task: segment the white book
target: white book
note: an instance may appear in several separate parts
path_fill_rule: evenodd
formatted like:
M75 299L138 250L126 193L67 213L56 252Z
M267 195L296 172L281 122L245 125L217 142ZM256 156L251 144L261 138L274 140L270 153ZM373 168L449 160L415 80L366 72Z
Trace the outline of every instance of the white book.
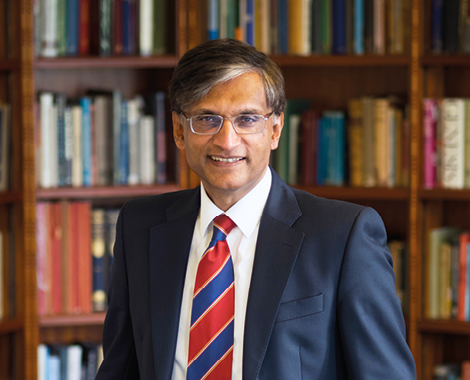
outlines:
M140 161L140 176L142 184L153 184L155 181L155 161L154 128L154 118L151 116L142 116L140 119L140 146L141 150Z
M50 137L50 152L49 150L51 169L51 187L58 187L59 162L58 151L58 142L57 119L57 107L54 102L51 109L51 130L49 135Z
M57 44L57 20L58 0L43 0L42 6L44 7L41 15L44 19L42 24L43 28L42 33L42 44L41 55L45 57L55 57L58 55Z
M53 132L54 127L53 120L53 93L46 92L39 95L40 110L40 136L41 144L40 148L41 152L40 157L41 162L40 163L40 186L44 188L48 188L52 187L52 162L51 151L52 147L51 145L52 139L51 135Z
M153 54L153 47L154 43L153 32L154 25L153 20L153 10L154 6L153 4L153 0L140 0L139 7L140 11L139 18L139 24L140 42L139 40L140 48L140 54L143 56L149 56Z
M49 353L49 348L47 345L43 344L39 344L37 350L37 372L38 370L37 376L38 380L48 380L47 365Z
M61 367L60 369L61 364L59 355L54 355L50 354L49 357L47 366L48 376L47 380L61 380L60 377L60 373Z
M442 184L444 188L460 189L464 188L465 158L465 154L464 150L465 144L465 104L464 99L458 98L448 98L443 100L442 105L443 118L442 133L442 139L443 149L442 154L443 158L442 167Z
M139 124L139 103L137 99L133 99L128 101L128 122L129 144L129 166L128 185L135 185L140 183L140 168L139 170L140 162L140 152L141 152L139 135L140 131Z
M66 380L81 380L81 372L82 362L83 350L82 346L78 345L71 345L67 347L67 376Z
M80 105L74 105L72 108L72 128L73 132L72 161L72 186L79 187L83 185L82 155L81 152L81 123L82 113Z
M3 103L0 107L0 191L4 191L8 190L9 183L10 153L10 132L11 128L10 119L10 106Z
M465 107L464 127L465 131L465 144L464 149L465 157L465 161L464 188L470 188L470 99L464 99Z

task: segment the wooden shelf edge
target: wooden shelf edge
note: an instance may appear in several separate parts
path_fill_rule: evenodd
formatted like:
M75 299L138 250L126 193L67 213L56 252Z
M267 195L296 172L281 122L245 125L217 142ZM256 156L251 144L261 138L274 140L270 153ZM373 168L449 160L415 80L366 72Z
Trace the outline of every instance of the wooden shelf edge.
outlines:
M8 191L6 192L0 192L0 205L3 204L9 204L21 201L22 199L22 192Z
M470 335L470 323L468 322L453 320L436 320L427 319L418 321L417 326L418 330L423 333L441 333L463 335Z
M78 199L101 198L115 199L120 198L128 198L133 197L153 195L180 190L180 186L176 184L166 184L164 185L147 185L125 186L93 187L78 187L80 188L69 187L45 189L38 189L36 192L36 198L39 200L66 199Z
M71 69L84 68L84 69L95 68L174 68L178 61L178 57L175 55L166 55L162 56L153 56L149 57L135 56L125 56L105 57L89 56L77 57L37 58L34 64L34 68L39 69Z
M296 188L313 194L317 196L334 199L349 200L379 200L402 201L407 201L410 197L410 190L407 188L372 188L350 187L317 186L307 186L297 185Z
M464 55L449 55L443 54L437 55L427 54L421 57L421 65L426 66L459 66L463 65L467 66L470 65L470 54Z
M106 314L104 311L99 313L84 314L74 315L68 315L46 316L39 316L39 327L50 327L73 326L80 326L103 325Z
M418 193L419 198L423 200L453 200L470 201L470 189L421 189Z
M15 332L20 330L24 328L24 323L22 320L18 319L6 319L4 320L0 320L0 335Z
M293 66L341 66L348 67L355 66L359 67L364 66L406 66L411 64L411 59L409 56L397 55L317 55L305 56L283 55L272 55L271 57L280 67Z

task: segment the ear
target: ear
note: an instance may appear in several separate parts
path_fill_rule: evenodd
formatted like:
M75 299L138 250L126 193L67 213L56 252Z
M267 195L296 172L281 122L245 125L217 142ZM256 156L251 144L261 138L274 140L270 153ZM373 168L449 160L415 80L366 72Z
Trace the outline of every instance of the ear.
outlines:
M279 144L279 141L283 127L284 123L284 113L281 113L278 117L275 124L272 127L272 133L271 150L276 150Z
M172 112L173 132L174 139L176 146L181 150L185 150L184 127L177 113L176 112Z

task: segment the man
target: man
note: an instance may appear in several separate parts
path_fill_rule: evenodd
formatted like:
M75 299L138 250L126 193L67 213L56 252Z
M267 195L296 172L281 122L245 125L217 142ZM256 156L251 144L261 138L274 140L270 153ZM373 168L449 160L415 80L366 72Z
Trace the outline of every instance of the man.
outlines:
M399 300L396 295L391 257L386 247L386 233L380 217L372 209L343 202L322 199L287 186L269 166L270 151L277 148L283 125L285 103L284 82L278 67L265 55L247 44L229 39L206 42L186 53L175 70L170 86L175 142L179 149L185 150L188 164L201 179L201 186L195 189L134 200L124 205L118 221L112 282L109 293L109 308L104 327L104 359L96 379L195 379L274 380L305 379L410 380L416 378L414 362L405 340L405 328ZM216 293L207 305L198 311L200 294L217 282L221 273L228 276L221 293ZM214 273L203 273L207 260L214 264L224 253L224 261ZM206 319L218 326L207 332Z

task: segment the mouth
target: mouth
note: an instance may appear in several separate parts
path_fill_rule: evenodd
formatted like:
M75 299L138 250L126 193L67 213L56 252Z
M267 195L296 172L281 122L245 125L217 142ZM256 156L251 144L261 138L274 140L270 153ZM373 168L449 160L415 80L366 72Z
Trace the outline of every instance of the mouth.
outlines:
M241 161L245 159L244 157L223 157L213 156L209 156L210 159L216 162L227 163L233 163Z

